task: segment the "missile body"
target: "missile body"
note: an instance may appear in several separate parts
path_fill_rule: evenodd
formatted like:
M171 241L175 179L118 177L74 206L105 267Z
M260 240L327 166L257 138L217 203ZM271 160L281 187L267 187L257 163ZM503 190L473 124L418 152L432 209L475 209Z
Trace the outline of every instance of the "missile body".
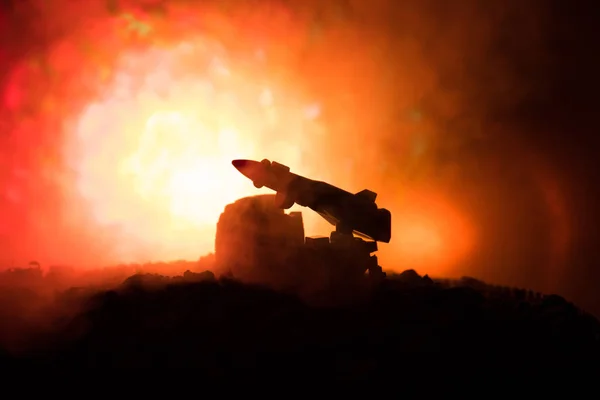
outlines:
M378 208L375 202L377 194L366 189L355 194L349 192L325 182L312 180L290 172L290 168L277 162L272 162L266 159L260 162L249 160L236 160L232 161L233 166L241 173L252 181L256 188L267 187L275 191L277 206L284 209L290 208L295 203L313 210L334 226L339 233L353 233L359 236L378 241L388 243L391 238L391 214L388 210Z

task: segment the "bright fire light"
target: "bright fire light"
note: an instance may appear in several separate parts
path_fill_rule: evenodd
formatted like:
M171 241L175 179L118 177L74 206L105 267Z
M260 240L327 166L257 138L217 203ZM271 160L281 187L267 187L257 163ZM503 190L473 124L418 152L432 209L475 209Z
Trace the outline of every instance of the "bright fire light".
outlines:
M231 166L231 159L240 158L280 160L296 170L302 163L302 149L307 149L311 134L318 125L319 105L301 98L292 85L278 86L259 73L230 65L226 52L202 38L169 50L157 49L142 53L131 53L123 58L113 83L102 98L88 107L78 120L74 142L67 144L74 169L79 172L78 184L83 197L90 204L96 220L101 224L114 227L140 248L152 246L152 255L167 259L194 258L213 250L216 222L225 205L243 197L260 192ZM137 253L124 247L122 258L126 261L136 260ZM257 52L255 63L260 64L261 53Z
M79 191L88 203L97 222L113 229L123 241L118 256L125 262L152 259L194 259L213 250L217 220L225 205L242 197L270 191L266 189L258 190L232 167L230 161L237 158L261 159L268 158L285 163L295 171L311 178L331 180L334 185L341 172L327 168L338 164L327 159L324 148L321 166L305 162L305 153L316 159L315 135L322 133L319 105L302 97L292 84L278 85L259 71L236 67L221 48L201 38L170 49L159 49L138 53L130 53L123 57L113 82L103 97L88 106L78 120L74 138L67 146L74 171L78 171ZM382 246L382 260L395 269L415 268L440 271L465 255L472 245L472 236L454 210L448 208L439 196L419 194L402 200L399 205L380 204L394 212L393 242L389 250ZM331 227L310 212L304 212L307 234L328 234ZM254 62L259 65L264 54L257 52Z
M393 215L392 243L380 246L379 255L384 268L400 270L410 268L440 271L465 256L472 246L472 235L459 215L442 196L428 194L398 199L395 186L406 192L411 184L400 177L383 177L385 173L374 167L380 157L372 154L380 146L357 121L377 119L378 108L362 109L379 101L348 92L348 87L372 86L375 82L369 68L359 74L345 73L324 61L331 89L320 94L342 99L334 93L338 90L355 98L344 105L344 112L321 115L321 101L330 108L331 99L311 97L305 81L293 74L303 70L285 57L290 45L251 49L242 53L225 47L216 34L200 33L195 30L180 34L184 41L174 38L142 48L132 47L120 54L101 93L71 122L65 133L65 151L70 169L76 173L76 189L102 233L110 232L110 237L102 236L110 248L110 258L124 263L180 259L194 259L213 250L217 221L225 206L241 197L271 192L267 189L258 190L231 166L231 160L238 158L260 159L267 158L286 164L295 172L310 178L324 180L348 190L370 189L379 192L380 206L390 209ZM314 213L295 206L304 213L305 230L308 235L328 235L332 228ZM422 167L431 162L422 150L415 155ZM360 169L370 182L358 182L353 173ZM395 185L383 188L381 183L391 178ZM398 141L410 140L410 135L397 134ZM290 28L282 22L281 32L294 31ZM328 146L337 146L345 151L332 152ZM184 13L172 20L186 19L189 13ZM363 56L353 54L359 66ZM314 74L303 79L319 80ZM374 148L360 147L371 142Z

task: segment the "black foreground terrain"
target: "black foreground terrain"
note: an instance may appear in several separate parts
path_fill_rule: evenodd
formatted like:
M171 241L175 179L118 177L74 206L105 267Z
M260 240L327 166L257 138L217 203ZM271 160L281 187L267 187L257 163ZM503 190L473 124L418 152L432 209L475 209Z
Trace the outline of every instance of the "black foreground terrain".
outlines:
M302 371L306 374L338 378L365 377L408 369L449 374L452 370L504 365L514 370L530 368L533 362L545 366L576 362L591 366L600 359L600 324L592 317L581 312L559 296L544 296L528 291L488 286L471 278L455 282L433 281L427 277L422 278L413 271L406 271L400 275L391 277L366 298L340 306L310 306L293 296L227 279L217 279L209 272L202 274L188 273L183 277L169 278L158 275L136 275L126 280L118 289L94 294L72 290L62 294L61 302L83 301L83 309L75 314L57 319L48 330L38 335L26 352L0 354L5 365L48 365L64 367L113 367L186 366L198 368L210 376L227 376Z

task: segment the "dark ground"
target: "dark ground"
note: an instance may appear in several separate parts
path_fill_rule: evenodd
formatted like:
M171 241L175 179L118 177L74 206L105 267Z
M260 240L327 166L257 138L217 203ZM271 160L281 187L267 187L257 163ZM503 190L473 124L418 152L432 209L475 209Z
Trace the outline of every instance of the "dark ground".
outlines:
M470 278L459 281L432 281L427 277L421 278L412 270L391 277L364 299L339 306L310 306L296 297L226 279L215 279L212 273L187 273L183 277L169 278L154 274L136 275L128 279L115 290L96 290L73 289L59 293L54 309L63 313L44 311L48 322L34 334L22 335L19 350L5 351L1 362L7 366L98 367L194 367L208 376L222 377L274 375L301 371L303 376L328 377L336 379L365 378L407 371L446 375L489 367L505 368L512 373L529 371L533 368L594 368L600 358L600 324L595 318L580 311L561 297L508 288L490 286ZM26 314L22 311L11 316L4 310L2 329L6 330ZM13 300L13 312L18 303Z

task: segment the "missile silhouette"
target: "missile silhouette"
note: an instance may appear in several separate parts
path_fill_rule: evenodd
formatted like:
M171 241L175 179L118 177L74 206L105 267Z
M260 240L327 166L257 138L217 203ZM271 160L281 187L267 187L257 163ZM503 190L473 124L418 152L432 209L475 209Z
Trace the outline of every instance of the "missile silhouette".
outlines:
M232 161L232 165L241 173L253 182L256 188L266 187L276 192L275 200L277 207L284 209L292 207L295 203L313 210L330 223L336 227L336 231L348 234L354 234L358 236L380 242L389 243L391 236L391 214L387 209L379 208L375 202L377 194L366 189L354 194L325 182L313 180L290 172L290 168L277 162L265 159L260 162L251 160L239 159Z

